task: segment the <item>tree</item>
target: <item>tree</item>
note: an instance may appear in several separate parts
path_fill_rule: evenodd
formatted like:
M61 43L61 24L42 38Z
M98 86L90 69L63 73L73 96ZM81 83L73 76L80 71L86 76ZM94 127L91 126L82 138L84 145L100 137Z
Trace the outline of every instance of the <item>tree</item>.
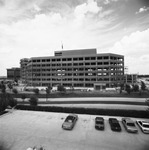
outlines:
M17 100L13 98L11 94L5 93L4 93L0 95L0 112L5 110L7 107L8 106L9 106L13 107L17 105Z
M9 82L8 84L8 88L10 89L10 92L13 88L12 84Z
M125 89L125 90L129 95L131 93L131 89L130 85L126 84Z
M33 96L30 97L29 101L31 106L37 106L38 102L38 97L37 97L33 95Z
M40 89L36 88L32 91L37 95L39 94L39 90Z
M46 89L46 100L47 102L47 97L50 93L52 89L52 88L49 84L48 87Z
M23 104L25 99L26 99L26 95L24 93L21 97L23 101Z
M8 101L8 105L12 107L11 108L15 107L17 104L17 100L12 97L10 97Z
M2 93L6 93L6 87L3 80L2 82L1 80L0 88L2 92Z
M0 112L4 111L7 107L8 106L8 102L7 95L6 93L2 93L0 96Z
M133 85L133 90L134 92L138 92L139 91L139 87L138 84L134 84L136 85Z
M12 91L13 93L17 95L18 94L18 90L14 88Z
M141 90L145 91L146 87L145 83L142 81L141 82Z

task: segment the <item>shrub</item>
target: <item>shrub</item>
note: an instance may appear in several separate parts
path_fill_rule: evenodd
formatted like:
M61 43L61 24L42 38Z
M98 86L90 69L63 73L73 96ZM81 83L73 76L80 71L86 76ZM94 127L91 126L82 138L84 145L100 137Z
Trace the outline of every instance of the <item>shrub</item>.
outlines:
M12 91L14 94L18 94L18 90L17 89L13 89Z
M38 98L35 96L31 96L29 100L31 106L37 106L38 102Z
M39 94L39 90L40 89L36 88L34 90L33 88L33 92L36 94Z
M2 82L1 80L0 87L2 93L6 93L6 87L3 80Z
M0 112L5 110L7 108L8 104L7 94L5 93L4 93L0 95Z
M11 98L10 100L9 98L8 104L9 106L13 107L17 105L17 100L13 98Z
M142 81L141 82L141 88L144 92L146 88L146 87L145 83Z
M139 87L136 83L134 86L133 84L133 90L134 92L138 92L139 91Z
M129 95L131 93L131 89L130 85L126 84L125 90Z
M57 90L63 93L67 92L66 91L65 87L62 85L58 85Z
M26 100L26 95L24 94L22 95L21 96L21 97L24 103L25 98Z

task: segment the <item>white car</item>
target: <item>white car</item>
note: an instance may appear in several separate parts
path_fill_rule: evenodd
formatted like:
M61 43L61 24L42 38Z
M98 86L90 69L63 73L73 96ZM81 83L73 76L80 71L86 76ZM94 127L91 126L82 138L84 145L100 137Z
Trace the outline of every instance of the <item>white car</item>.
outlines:
M149 135L149 122L145 121L137 120L136 122L142 131L144 133L148 133Z
M122 118L122 122L124 126L127 131L133 133L137 133L138 131L135 125L134 121L129 118Z

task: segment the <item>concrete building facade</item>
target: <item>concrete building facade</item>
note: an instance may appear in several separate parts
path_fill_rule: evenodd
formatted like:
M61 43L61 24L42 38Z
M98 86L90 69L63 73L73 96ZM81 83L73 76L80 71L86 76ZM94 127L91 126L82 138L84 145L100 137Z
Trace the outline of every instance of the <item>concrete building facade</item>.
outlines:
M99 89L107 87L111 87L123 83L124 79L124 56L110 53L105 53L97 54L97 53L96 49L82 49L80 50L67 50L55 51L55 56L45 57L33 57L27 60L27 61L24 66L24 59L21 59L20 63L21 67L21 77L28 85L35 86L46 86L50 84L51 86L55 86L56 85L61 84L66 87L91 87L97 89Z
M137 83L138 75L139 74L125 74L124 77L124 83L129 84L133 84Z
M7 79L11 79L15 80L18 79L16 80L20 79L20 68L10 68L8 69L7 70Z
M27 83L27 77L28 79L27 75L28 69L27 71L27 66L30 60L29 58L24 58L20 60L20 66L21 70L20 71L21 80L23 83Z

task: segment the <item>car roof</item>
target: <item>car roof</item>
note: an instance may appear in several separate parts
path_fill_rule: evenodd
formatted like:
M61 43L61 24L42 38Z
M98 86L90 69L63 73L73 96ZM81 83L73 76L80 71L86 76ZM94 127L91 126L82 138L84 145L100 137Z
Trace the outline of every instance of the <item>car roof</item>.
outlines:
M129 123L127 122L131 123L134 123L133 120L132 120L129 118L125 118L126 122Z
M117 120L117 118L109 118L109 120Z
M77 117L77 114L70 114L67 116L73 117Z

